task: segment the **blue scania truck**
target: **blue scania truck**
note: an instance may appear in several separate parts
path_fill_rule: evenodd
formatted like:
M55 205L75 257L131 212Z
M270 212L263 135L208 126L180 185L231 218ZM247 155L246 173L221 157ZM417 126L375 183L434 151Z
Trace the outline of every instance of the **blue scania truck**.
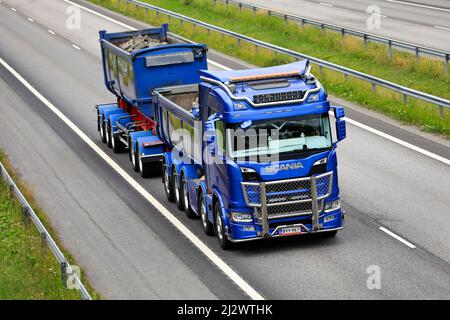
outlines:
M308 60L275 67L229 71L208 71L206 45L171 43L167 37L167 24L159 28L121 33L100 32L105 82L106 86L117 98L117 102L97 105L99 136L116 152L128 152L134 169L145 177L162 166L162 180L168 200L173 202L191 218L200 217L205 234L216 235L222 248L227 249L234 243L267 238L317 233L333 237L342 229L345 215L341 206L338 181L336 146L346 135L344 108L331 106L324 89L311 73Z

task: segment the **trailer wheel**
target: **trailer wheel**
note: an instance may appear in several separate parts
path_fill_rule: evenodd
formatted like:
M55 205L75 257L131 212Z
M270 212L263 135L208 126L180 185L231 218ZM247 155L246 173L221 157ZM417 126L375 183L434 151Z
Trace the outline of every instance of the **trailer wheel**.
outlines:
M137 157L136 150L134 152L131 148L131 158L133 170L136 172L139 172L139 165ZM137 149L137 148L138 147L134 148Z
M162 178L166 195L168 201L173 202L174 200L174 196L173 187L170 176L169 175L169 169L165 161L163 161L163 163L162 167L163 171Z
M173 169L172 174L173 180L172 178L173 183L173 187L175 196L175 202L179 210L184 210L183 201L182 203L181 196L181 190L179 180L176 175L176 171L174 167Z
M109 118L106 124L105 130L106 138L106 143L109 148L112 148L112 128Z
M182 198L183 206L185 209L186 214L189 219L193 219L197 217L197 216L190 206L188 188L188 183L185 177L184 173L183 173L181 178L181 182Z
M214 207L215 226L218 239L220 245L222 249L227 250L231 248L232 244L232 243L228 238L225 232L225 228L221 213L220 206L219 202L217 201Z
M113 134L112 137L112 148L114 153L123 153L125 150L126 149L124 144L123 143L120 139L118 135L119 134Z
M105 122L101 120L101 117L99 117L98 120L98 125L100 129L100 133L101 141L104 143L106 143L105 125Z
M139 146L137 146L136 153L137 153L137 157L139 170L141 177L146 178L149 176L151 169L151 168L150 164L144 164L143 161L139 148Z
M213 224L209 221L207 214L207 210L205 201L203 196L200 192L199 198L200 208L200 215L202 222L203 229L205 233L205 234L210 236L214 235L214 228Z

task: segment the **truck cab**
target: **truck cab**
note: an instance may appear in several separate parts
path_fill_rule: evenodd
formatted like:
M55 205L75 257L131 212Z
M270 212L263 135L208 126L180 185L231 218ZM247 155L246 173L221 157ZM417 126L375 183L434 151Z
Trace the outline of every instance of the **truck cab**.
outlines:
M171 145L171 151L165 154L163 180L168 198L174 201L192 217L198 215L202 218L203 228L207 234L217 234L221 246L226 249L233 243L268 238L321 232L332 237L343 227L344 216L339 196L336 150L337 142L343 140L346 134L343 107L331 107L321 83L310 74L309 61L305 61L275 67L232 71L200 71L201 83L197 86L165 88L156 92L154 101L161 139ZM180 128L183 133L176 138L168 137Z

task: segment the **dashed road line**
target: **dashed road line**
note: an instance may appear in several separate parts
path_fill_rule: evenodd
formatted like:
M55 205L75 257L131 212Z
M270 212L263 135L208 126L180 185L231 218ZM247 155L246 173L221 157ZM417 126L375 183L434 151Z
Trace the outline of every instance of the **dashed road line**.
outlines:
M383 227L379 227L379 229L392 237L406 245L410 248L413 249L417 247L406 240L401 237L397 235L391 231Z

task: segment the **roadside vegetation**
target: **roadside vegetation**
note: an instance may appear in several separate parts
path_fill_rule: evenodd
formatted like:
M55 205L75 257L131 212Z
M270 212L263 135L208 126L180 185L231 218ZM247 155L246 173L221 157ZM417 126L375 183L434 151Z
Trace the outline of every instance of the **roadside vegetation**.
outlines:
M9 189L4 180L0 177L0 300L79 300L80 296L77 290L71 290L65 289L61 280L61 272L60 267L49 248L43 251L40 236L31 221L27 228L24 223L21 204L15 199L11 197ZM0 150L0 161L6 166L8 171L13 178L48 230L51 230L41 209L36 206L32 190L18 178L18 174L14 171L4 155ZM96 293L88 287L91 296L97 297ZM69 261L73 261L68 254L64 252ZM86 279L82 279L85 286L87 285ZM53 239L56 234L51 231Z
M369 42L366 50L362 40L347 35L343 42L339 33L321 30L312 26L304 26L276 17L269 17L264 13L245 9L239 10L238 7L210 0L142 0L142 1L215 25L264 41L316 57L421 91L445 98L450 100L450 76L445 73L443 61L422 57L418 59L412 54L393 49L392 60L389 59L386 46ZM415 125L425 131L441 134L450 139L450 110L440 110L437 106L411 98L404 102L401 94L377 87L375 95L370 84L356 79L346 78L342 75L327 69L320 70L316 65L312 71L324 85L331 94L385 114L403 122ZM205 43L211 48L228 55L233 56L258 66L270 66L294 61L291 57L275 53L217 33L164 15L128 4L123 0L90 0L92 2L153 25L169 22L171 31L194 41Z

